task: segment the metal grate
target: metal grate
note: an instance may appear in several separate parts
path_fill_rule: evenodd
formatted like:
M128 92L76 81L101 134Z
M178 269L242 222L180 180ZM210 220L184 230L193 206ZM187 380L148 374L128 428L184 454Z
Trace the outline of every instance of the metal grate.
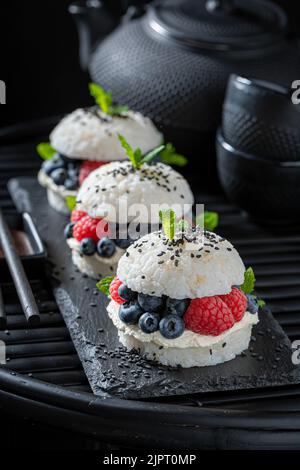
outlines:
M3 289L8 322L7 329L0 331L0 340L6 341L8 363L4 368L42 381L46 384L60 385L66 390L82 392L88 392L75 397L85 405L88 396L92 400L90 388L62 317L58 310L45 275L32 274L30 281L41 312L41 323L37 326L28 326L17 299L13 284L8 279ZM237 209L225 200L222 194L211 194L207 192L197 197L199 202L204 202L207 209L219 212L221 221L218 231L232 241L239 250L246 264L252 266L256 274L258 293L265 299L285 331L292 340L300 336L300 229L296 227L289 229L262 229L245 219ZM176 411L179 405L186 405L198 407L210 407L229 410L254 411L265 410L290 412L299 410L300 400L300 385L260 391L232 392L163 399L158 400L161 404L176 405ZM13 210L6 188L6 180L13 176L35 173L41 162L35 157L34 148L37 138L34 144L18 145L3 147L0 151L0 184L1 206L5 209ZM197 175L190 178L194 191L197 187ZM82 431L90 433L90 424Z

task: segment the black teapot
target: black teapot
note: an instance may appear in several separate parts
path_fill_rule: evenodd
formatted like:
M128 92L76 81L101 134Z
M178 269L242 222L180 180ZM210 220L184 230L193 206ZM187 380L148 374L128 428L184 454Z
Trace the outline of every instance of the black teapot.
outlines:
M201 166L201 175L206 175L208 170L212 170L214 163L215 132L221 120L222 106L227 80L231 73L268 80L290 87L293 80L300 77L300 52L296 45L286 39L287 19L282 9L270 1L262 0L171 0L156 1L140 8L130 7L122 19L118 19L111 14L106 3L94 0L81 4L72 4L70 10L77 21L81 45L81 64L88 67L92 80L111 90L116 100L148 115L161 127L167 138L173 141L178 149L193 157L192 162Z

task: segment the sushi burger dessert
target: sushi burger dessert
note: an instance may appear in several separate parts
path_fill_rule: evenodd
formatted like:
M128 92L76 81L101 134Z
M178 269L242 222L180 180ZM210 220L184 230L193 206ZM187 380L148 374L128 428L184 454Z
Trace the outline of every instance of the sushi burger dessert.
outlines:
M194 200L190 187L184 177L177 172L172 167L161 162L153 162L163 149L161 145L144 156L140 148L133 150L124 137L119 135L120 142L127 153L129 160L112 162L93 171L84 181L79 190L74 208L71 214L71 221L65 229L65 236L72 253L72 261L80 271L95 279L114 273L116 269L118 261L128 247L137 238L130 233L129 226L134 222L136 227L146 227L145 234L149 229L148 225L155 224L159 227L158 210L153 215L152 206L161 207L166 204L174 207L175 215L178 219L191 210ZM142 212L137 215L130 210L136 206L144 208Z
M111 300L107 308L108 314L118 331L120 342L129 350L137 350L144 358L156 361L166 366L180 366L186 368L197 366L211 366L231 360L248 348L252 328L258 321L259 300L252 294L255 279L251 267L246 271L239 254L230 242L214 233L202 229L198 226L177 231L174 223L170 222L170 213L163 222L164 230L154 232L141 238L138 244L131 245L118 263L117 276L101 280L98 284L99 289L109 294Z
M112 161L125 159L126 157L120 150L118 134L123 134L130 144L138 145L144 154L162 143L162 135L156 128L151 120L137 112L132 111L124 106L113 106L111 93L106 93L99 85L92 83L89 88L96 101L97 105L89 108L80 108L65 117L54 129L50 135L50 143L43 143L37 146L37 150L40 156L45 160L38 175L38 179L41 185L47 189L47 195L50 206L62 213L68 213L68 208L65 201L66 197L75 197L80 186L89 173L95 169Z

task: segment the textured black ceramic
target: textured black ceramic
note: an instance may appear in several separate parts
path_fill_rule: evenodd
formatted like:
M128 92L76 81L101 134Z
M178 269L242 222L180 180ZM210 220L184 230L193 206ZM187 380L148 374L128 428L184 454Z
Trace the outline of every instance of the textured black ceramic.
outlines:
M300 162L273 162L255 157L238 151L225 142L220 130L217 136L217 156L218 172L221 183L228 197L238 206L252 216L255 220L266 223L271 222L278 224L281 222L299 222L300 214Z
M54 295L66 322L92 388L95 394L102 395L106 393L124 398L144 398L191 394L199 392L212 392L228 390L237 390L286 384L299 381L299 373L291 361L291 348L289 340L267 309L261 310L260 321L253 329L253 335L249 350L231 361L212 367L188 368L169 368L143 359L136 353L127 352L119 342L117 330L108 317L106 310L108 300L95 289L95 281L89 279L72 266L70 254L62 235L66 217L59 214L48 206L44 190L32 179L21 178L10 182L10 191L19 209L25 208L23 202L18 196L19 192L28 194L26 209L31 211L46 242L52 265ZM94 298L91 302L91 291Z
M273 161L300 161L300 106L292 103L290 89L274 84L275 83L232 75L229 80L227 91L223 107L223 114L222 129L225 140L237 150Z
M163 2L157 2L142 18L124 23L103 41L95 46L89 62L89 68L93 80L112 90L116 100L143 112L168 128L193 130L199 132L215 131L220 120L222 103L228 77L232 73L274 80L287 84L300 72L300 62L296 51L285 42L283 35L286 20L283 12L270 2L251 0L243 0L234 3L239 7L231 8L209 9L207 0L168 0ZM89 31L88 24L81 32L84 39Z

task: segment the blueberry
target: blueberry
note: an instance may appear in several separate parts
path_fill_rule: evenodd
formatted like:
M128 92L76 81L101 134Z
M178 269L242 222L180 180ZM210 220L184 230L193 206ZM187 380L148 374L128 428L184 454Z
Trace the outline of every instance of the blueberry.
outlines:
M107 237L103 237L98 243L97 248L98 254L103 257L108 258L112 257L116 250L116 246L115 246L114 242Z
M80 245L80 250L83 255L88 256L92 256L96 251L96 242L91 238L85 238L81 240Z
M59 156L64 163L65 167L66 166L70 164L74 164L74 160L69 157L66 156L62 154L59 154Z
M253 295L250 294L246 294L247 300L248 300L247 307L247 311L252 314L256 314L257 313L259 308L258 303L256 299Z
M79 176L79 171L78 171L75 169L70 169L68 168L67 172L68 178L73 179L74 179L78 180Z
M143 313L142 309L137 302L127 302L123 304L122 304L119 309L119 317L121 321L127 324L136 324Z
M153 296L145 294L140 293L139 295L138 293L138 301L140 305L144 310L144 311L157 312L161 310L164 305L164 298L162 297Z
M131 245L133 241L129 238L127 239L117 239L114 241L116 245L117 246L122 249L126 249Z
M159 314L150 312L144 312L139 319L139 326L141 330L145 333L149 334L154 332L158 330L160 318Z
M78 174L79 174L80 169L81 161L76 162L72 161L73 162L68 163L67 168L68 168L68 172L71 172L72 171Z
M177 315L171 314L167 315L160 320L159 327L160 332L165 338L170 339L174 339L182 335L184 331L185 327L184 320Z
M49 174L55 169L57 168L53 165L52 160L46 160L48 161L44 161L42 165L42 169L47 175L51 175Z
M69 190L76 190L78 187L78 180L76 179L67 178L64 183L65 188Z
M53 170L50 175L50 176L56 185L64 185L64 184L66 177L66 170L63 168L60 168Z
M123 300L129 301L133 300L137 297L137 293L128 288L125 284L121 284L119 288L118 289L118 293Z
M73 229L75 225L75 224L76 223L72 222L68 224L67 224L64 230L64 235L66 239L72 238L73 236Z
M184 299L180 300L176 299L168 298L166 302L166 314L174 314L179 316L182 317L187 309L189 305L190 301L189 299Z

